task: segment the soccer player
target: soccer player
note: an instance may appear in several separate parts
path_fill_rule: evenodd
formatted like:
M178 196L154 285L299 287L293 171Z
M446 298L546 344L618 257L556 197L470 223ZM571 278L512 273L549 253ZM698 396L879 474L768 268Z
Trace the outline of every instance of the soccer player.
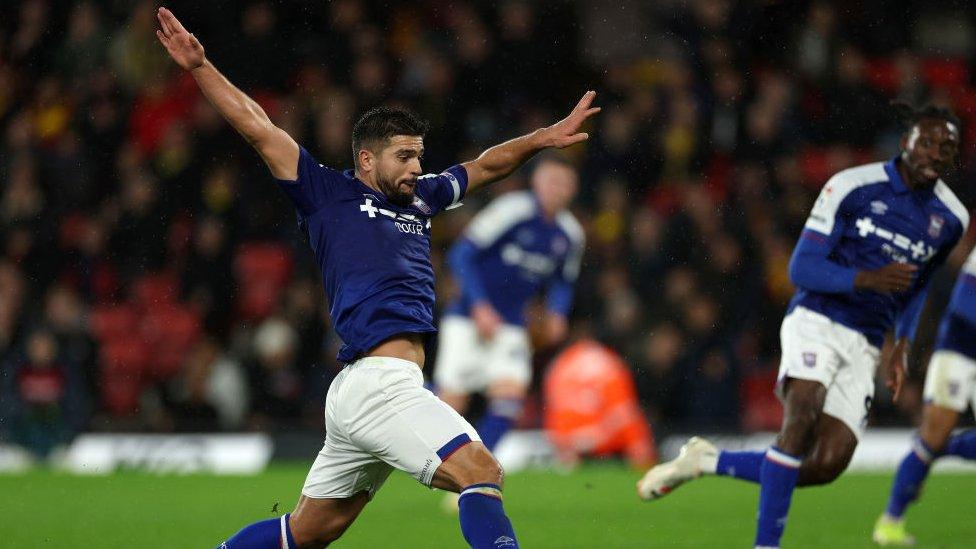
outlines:
M462 414L466 411L470 393L487 392L488 408L477 426L477 431L487 450L492 450L519 415L531 377L531 348L525 325L525 310L530 300L544 290L546 294L546 336L552 344L565 337L575 281L578 275L584 246L584 234L574 216L566 209L576 193L578 182L576 172L570 164L555 155L540 158L531 175L531 191L513 192L496 199L475 217L462 237L449 252L448 261L462 293L447 309L440 326L440 340L434 377L441 398Z
M475 548L518 547L513 528L502 507L501 490L503 471L470 426L459 414L423 387L424 340L433 330L433 272L430 261L430 218L459 203L465 193L507 176L543 148L563 148L588 138L578 128L600 108L590 108L596 93L588 91L568 116L555 124L491 148L475 159L435 175L420 175L426 124L404 109L378 108L369 111L354 125L352 142L355 169L340 172L319 164L285 132L273 124L259 105L229 82L207 59L200 43L166 8L159 8L157 37L178 65L192 74L206 98L261 156L280 187L295 204L300 221L321 268L335 329L345 343L337 358L346 365L330 386L325 404L326 440L306 479L298 505L292 513L245 527L222 545L228 549L249 548L322 547L337 539L348 528L394 468L405 471L423 484L461 493L459 518L464 539Z
M968 257L956 283L950 303L941 323L936 343L936 349L930 361L924 388L925 403L922 425L911 450L902 461L897 471L886 511L877 521L873 536L874 541L882 545L913 545L915 539L906 532L903 516L908 505L918 498L932 461L942 456L951 455L971 460L976 459L976 430L969 430L952 436L960 415L970 403L976 404L976 249Z
M968 212L940 178L957 160L960 140L958 121L949 110L929 106L918 110L902 104L898 109L909 125L900 142L901 154L887 162L869 164L841 171L829 180L820 193L791 258L790 276L797 289L781 328L782 355L777 390L785 409L782 428L773 446L764 451L720 452L705 439L691 438L675 460L652 468L638 483L638 494L645 499L661 498L682 483L705 473L744 479L761 484L755 547L779 547L794 487L830 483L846 469L864 427L874 391L874 376L886 332L894 327L896 343L886 365L887 383L897 400L903 381L907 356L933 271L942 263L963 234L969 221Z

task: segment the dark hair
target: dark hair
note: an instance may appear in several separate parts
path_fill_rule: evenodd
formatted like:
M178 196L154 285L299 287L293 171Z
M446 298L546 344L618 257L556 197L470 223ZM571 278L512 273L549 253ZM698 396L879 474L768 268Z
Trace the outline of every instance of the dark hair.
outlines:
M428 123L407 109L396 107L381 106L370 109L355 123L352 133L352 145L354 157L354 162L359 150L364 148L375 152L377 147L396 135L417 136L424 137L428 129Z
M960 128L960 121L950 108L929 104L918 107L902 101L892 101L891 105L900 119L904 123L910 128L923 119L930 118L946 121Z

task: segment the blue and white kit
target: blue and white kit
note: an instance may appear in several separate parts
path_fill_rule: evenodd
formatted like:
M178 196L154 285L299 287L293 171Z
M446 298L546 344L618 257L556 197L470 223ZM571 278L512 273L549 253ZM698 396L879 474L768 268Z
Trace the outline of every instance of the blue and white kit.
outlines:
M552 221L544 216L534 193L527 191L507 193L493 201L472 220L464 235L449 251L448 262L461 290L461 296L448 306L440 326L440 338L434 379L439 388L464 393L485 390L494 380L502 379L528 383L531 373L531 351L526 329L525 309L531 299L543 292L546 296L546 309L563 317L569 314L585 243L582 228L569 211L559 212ZM472 306L479 301L487 301L502 316L503 324L491 341L480 341L470 314Z
M437 467L454 451L479 436L469 423L424 387L420 365L394 358L361 356L389 337L404 333L433 333L434 275L430 260L430 220L436 214L459 203L467 187L467 170L457 165L438 175L421 176L417 182L413 204L402 208L387 201L385 196L354 177L352 170L341 172L320 165L304 148L300 149L297 181L277 181L297 207L299 223L305 231L321 269L332 321L344 344L337 358L347 364L330 386L325 406L326 440L306 479L302 494L314 498L345 498L366 490L372 497L395 466L429 486Z
M963 412L969 404L976 405L976 249L970 254L959 275L948 307L944 314L936 341L935 350L929 364L923 396L926 402Z
M967 210L941 179L931 190L910 191L897 170L897 159L842 170L827 182L816 201L790 261L790 276L797 288L781 330L782 358L779 375L780 388L785 377L818 381L828 388L823 412L842 420L858 437L863 430L874 391L874 377L885 333L894 327L896 337L913 339L932 275L943 262L964 233L970 219ZM857 272L877 269L893 262L917 265L916 279L906 293L886 294L853 288Z

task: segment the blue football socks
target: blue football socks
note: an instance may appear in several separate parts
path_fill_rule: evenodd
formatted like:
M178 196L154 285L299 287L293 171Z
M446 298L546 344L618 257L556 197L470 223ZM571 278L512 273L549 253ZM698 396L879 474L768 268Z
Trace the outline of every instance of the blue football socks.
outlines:
M257 522L245 527L221 545L218 549L280 549L284 548L293 549L297 547L292 536L288 520L289 515L287 514L281 517ZM286 543L281 543L284 536Z
M762 451L720 451L718 459L715 474L721 476L728 476L756 483L760 483L760 473L766 452Z
M483 443L489 451L493 451L497 444L508 430L512 427L522 410L522 399L493 399L489 404L488 409L478 423L477 431Z
M950 438L942 455L950 455L972 460L976 459L976 429L971 429L955 435Z
M781 538L784 532L792 495L796 484L802 459L785 453L775 447L770 447L765 454L760 473L760 496L755 545L759 547L779 547Z
M913 442L912 450L908 453L899 465L893 484L886 511L889 518L898 519L902 517L908 505L918 497L922 485L928 474L932 461L935 456L920 438L916 437Z
M473 549L515 549L519 547L511 522L505 514L503 509L501 488L494 484L485 483L472 485L462 491L459 500L459 513L460 525L464 538Z

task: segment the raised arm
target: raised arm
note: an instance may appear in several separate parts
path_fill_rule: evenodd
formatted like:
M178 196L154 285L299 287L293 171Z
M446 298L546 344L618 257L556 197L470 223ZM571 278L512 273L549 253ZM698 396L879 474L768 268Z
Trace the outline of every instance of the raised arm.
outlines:
M296 142L285 132L273 124L263 109L252 99L231 83L207 60L203 47L193 34L189 33L169 10L161 7L156 14L162 28L156 31L157 37L177 64L191 73L206 98L260 155L276 178L286 180L296 180L298 175L297 171L299 148Z
M579 132L580 127L587 118L599 112L601 107L590 107L596 95L596 91L587 91L567 117L552 125L492 147L483 152L477 159L462 164L468 175L468 193L482 186L505 178L525 163L536 153L546 148L564 148L588 139L588 134Z

